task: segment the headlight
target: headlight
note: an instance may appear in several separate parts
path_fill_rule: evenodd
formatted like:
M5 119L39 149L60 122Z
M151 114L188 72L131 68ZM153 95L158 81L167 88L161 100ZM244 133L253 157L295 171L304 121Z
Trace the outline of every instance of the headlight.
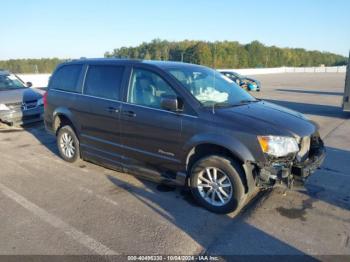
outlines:
M274 136L258 136L258 140L263 152L269 155L276 157L281 157L289 155L287 154L295 153L299 151L299 147L297 142L295 138L290 137Z
M40 106L44 104L43 102L43 98L39 98L41 99L37 100L37 106Z
M11 109L8 107L4 104L0 104L0 111L8 111Z

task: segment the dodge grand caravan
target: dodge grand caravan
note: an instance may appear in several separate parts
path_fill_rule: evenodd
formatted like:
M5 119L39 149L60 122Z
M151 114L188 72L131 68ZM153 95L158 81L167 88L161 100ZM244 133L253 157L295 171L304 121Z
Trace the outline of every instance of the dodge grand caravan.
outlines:
M324 161L325 150L316 125L297 112L255 98L217 71L202 66L171 62L106 59L83 59L69 62L59 65L51 77L48 90L44 97L45 115L45 124L48 131L57 136L57 144L61 157L68 162L76 162L79 158L110 168L130 173L161 182L189 186L195 199L205 208L218 213L228 213L243 206L247 197L261 189L283 182L291 187L294 180L303 181Z

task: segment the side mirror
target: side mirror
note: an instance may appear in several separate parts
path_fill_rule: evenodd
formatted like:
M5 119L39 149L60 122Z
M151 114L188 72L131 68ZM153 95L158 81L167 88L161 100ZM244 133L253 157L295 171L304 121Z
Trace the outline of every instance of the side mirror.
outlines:
M161 107L162 109L175 112L182 111L182 106L179 105L179 100L176 96L170 95L166 95L168 96L163 96L161 99Z
M29 88L33 86L32 82L26 82L26 86Z

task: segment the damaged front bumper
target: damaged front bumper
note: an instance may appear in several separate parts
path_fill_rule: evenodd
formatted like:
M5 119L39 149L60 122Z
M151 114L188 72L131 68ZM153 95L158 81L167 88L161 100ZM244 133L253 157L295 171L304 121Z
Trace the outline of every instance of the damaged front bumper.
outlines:
M43 106L37 106L37 107L23 111L17 110L1 111L0 114L0 121L7 124L12 125L19 125L32 123L42 121L43 119L44 110Z
M307 159L303 161L297 161L295 157L290 159L286 159L277 161L269 161L269 163L259 167L256 176L256 182L257 186L262 188L271 187L277 183L284 184L290 188L293 186L294 182L296 182L299 184L304 184L309 176L317 169L321 166L325 159L326 151L324 145L322 141L319 137L316 137L311 145L309 153Z

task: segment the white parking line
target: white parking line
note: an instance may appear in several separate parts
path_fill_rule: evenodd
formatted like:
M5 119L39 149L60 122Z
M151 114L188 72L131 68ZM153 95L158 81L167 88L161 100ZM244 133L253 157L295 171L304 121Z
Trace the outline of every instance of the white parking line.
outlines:
M13 191L4 185L0 183L0 191L9 198L16 202L23 207L47 223L56 228L62 231L67 235L71 237L78 242L89 249L96 253L100 255L118 255L118 253L110 249L94 239L66 223L59 218L49 213L36 205L17 193Z
M97 198L106 202L115 206L118 206L118 203L106 197L99 194L94 193L93 191L87 188L86 188L79 186L79 191L83 192L96 197Z

